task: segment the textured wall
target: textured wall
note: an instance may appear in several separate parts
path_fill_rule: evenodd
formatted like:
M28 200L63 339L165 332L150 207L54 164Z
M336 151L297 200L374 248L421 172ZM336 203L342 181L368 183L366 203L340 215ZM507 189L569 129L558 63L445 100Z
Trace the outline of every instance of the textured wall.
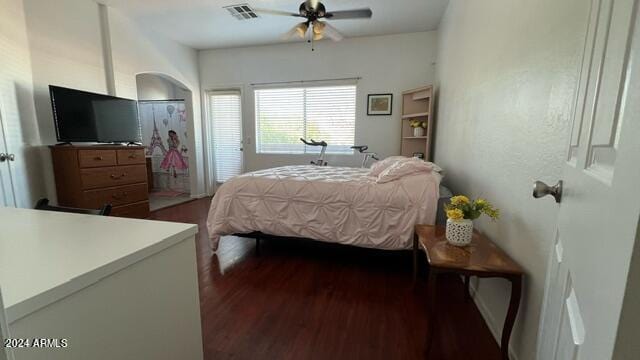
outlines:
M116 86L116 90L119 96L137 98L136 75L141 73L164 74L177 81L191 92L191 97L185 98L185 105L190 109L188 126L190 131L189 148L194 150L189 159L190 167L191 192L194 197L205 194L204 175L204 159L203 155L201 111L198 62L197 52L193 49L157 35L153 32L141 27L116 10L110 9L109 14Z
M157 35L151 31L141 27L115 9L110 9L109 14L112 46L113 52L116 89L119 96L137 98L136 74L154 74L167 75L194 92L196 103L196 111L199 117L200 110L199 99L199 76L197 64L197 52L193 49Z
M204 51L200 51L201 88L205 90L223 87L242 87L244 91L243 104L243 129L245 141L250 139L250 144L245 146L245 170L249 171L258 169L291 164L305 164L317 156L309 155L276 155L255 153L255 123L253 89L249 84L263 82L328 79L360 76L357 91L355 143L368 144L371 150L385 156L398 154L400 150L400 137L401 91L433 83L435 74L433 63L436 57L437 33L432 31L418 33L346 39L338 43L323 41L316 43L316 51L312 52L309 45L303 42L287 44ZM393 116L366 116L367 93L394 93ZM343 155L331 155L326 158L330 165L359 166L362 157L358 154L353 156Z
M180 95L178 93L178 86L169 80L154 74L141 74L136 76L137 98L139 100L159 100L178 99Z
M472 1L452 0L440 26L437 71L438 92L435 161L446 170L445 183L458 193L486 197L502 210L502 217L496 224L482 218L475 225L486 233L523 266L527 272L524 295L511 344L520 360L534 359L536 336L544 287L548 254L553 239L558 206L549 199L534 200L531 195L532 182L538 179L554 184L560 177L570 126L569 116L577 83L577 75L584 37L588 10L582 0L555 1L551 0L530 1L496 0ZM502 280L483 280L477 286L477 301L496 336L500 335L510 293L510 286Z
M162 73L174 78L190 89L194 95L190 100L193 105L194 124L191 148L197 150L192 169L192 191L195 195L204 193L204 176L197 170L204 167L201 148L199 82L196 51L140 27L113 9L108 10L110 31L108 35L112 48L113 70L105 67L99 11L97 2L82 0L13 0L18 9L23 5L28 37L28 48L25 52L15 51L16 56L25 56L19 63L32 77L37 127L26 112L19 121L35 145L31 151L39 162L25 171L34 188L45 187L48 198L55 199L55 185L49 151L46 146L56 143L55 133L48 90L50 84L80 89L100 93L107 93L107 73L114 76L116 84L116 96L136 98L136 75L143 72ZM2 34L11 34L3 25L12 23L2 23ZM23 186L17 189L21 195L27 193ZM22 201L19 206L28 206L27 201ZM11 17L12 22L18 21L20 17ZM3 3L1 16L5 16ZM26 96L27 103L32 101ZM15 32L19 27L11 28Z

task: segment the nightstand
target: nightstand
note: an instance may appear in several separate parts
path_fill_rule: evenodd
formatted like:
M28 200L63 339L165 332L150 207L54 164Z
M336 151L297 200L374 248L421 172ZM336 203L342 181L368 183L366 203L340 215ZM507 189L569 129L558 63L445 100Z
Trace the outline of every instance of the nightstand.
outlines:
M445 238L445 226L416 225L413 248L414 256L414 282L417 276L417 269L420 249L424 250L429 267L428 283L430 295L428 310L429 321L431 325L427 335L427 349L430 349L433 336L433 329L437 329L437 311L435 311L435 303L437 288L436 276L445 273L454 273L463 276L465 280L465 291L468 298L469 276L503 278L511 282L511 296L509 306L502 333L501 345L502 359L508 359L508 346L511 333L518 311L521 295L524 270L505 253L486 237L474 230L473 238L470 246L460 247L450 245Z

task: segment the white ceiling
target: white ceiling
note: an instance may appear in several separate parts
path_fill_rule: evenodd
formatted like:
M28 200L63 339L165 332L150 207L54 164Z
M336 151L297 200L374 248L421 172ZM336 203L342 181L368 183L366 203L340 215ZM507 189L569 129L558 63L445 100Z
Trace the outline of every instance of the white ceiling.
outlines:
M116 9L141 24L179 42L197 49L221 48L278 43L283 42L281 36L299 22L299 18L282 16L264 15L257 19L239 21L232 17L222 6L246 3L255 8L264 8L296 12L302 0L100 0L105 4ZM371 20L335 20L330 22L347 37L379 35L435 30L438 26L449 0L324 0L327 11L333 11L370 7L374 13Z

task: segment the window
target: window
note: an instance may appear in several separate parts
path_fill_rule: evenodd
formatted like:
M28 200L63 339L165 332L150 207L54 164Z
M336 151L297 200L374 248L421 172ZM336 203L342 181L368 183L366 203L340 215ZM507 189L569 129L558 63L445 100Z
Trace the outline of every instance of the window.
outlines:
M256 127L256 153L296 154L315 153L320 150L316 147L310 147L303 144L299 138L313 139L317 141L325 140L328 144L327 153L340 154L350 154L354 151L350 147L354 145L355 129L356 89L355 84L345 86L335 86L259 89L255 91Z
M211 93L209 99L210 111L210 115L213 131L212 151L214 156L215 181L222 183L232 177L240 174L242 170L242 154L241 150L242 146L241 113L241 97L239 91L216 92Z

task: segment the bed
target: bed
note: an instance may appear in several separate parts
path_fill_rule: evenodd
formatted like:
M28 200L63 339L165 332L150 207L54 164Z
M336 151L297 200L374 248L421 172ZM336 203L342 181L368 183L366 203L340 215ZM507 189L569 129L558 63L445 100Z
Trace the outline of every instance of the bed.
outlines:
M231 179L220 187L213 198L208 216L207 227L215 251L221 236L237 234L265 234L274 236L302 238L369 248L393 250L411 249L412 244L413 228L415 224L435 224L438 205L440 179L440 170L435 164L415 161L384 180L380 180L389 173L390 165L374 173L374 169L306 165L280 167L246 173Z

